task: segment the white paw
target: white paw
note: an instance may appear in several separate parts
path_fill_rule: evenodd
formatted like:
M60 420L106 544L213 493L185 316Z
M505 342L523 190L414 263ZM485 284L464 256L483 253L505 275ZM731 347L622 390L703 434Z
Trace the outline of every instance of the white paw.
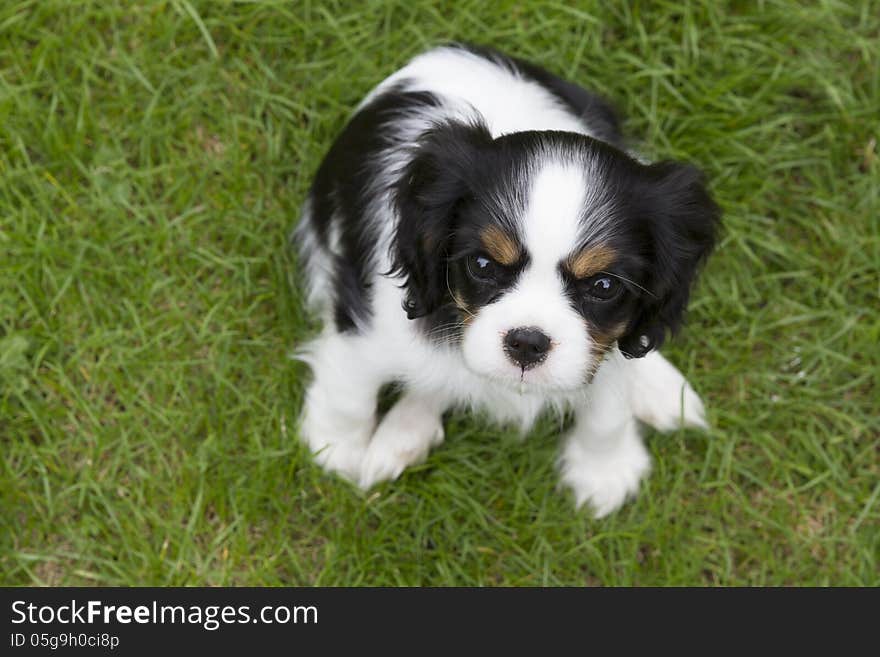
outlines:
M630 361L634 367L631 383L633 410L638 419L661 431L668 431L684 427L692 427L708 429L703 402L681 373L673 365L657 352L652 352L640 360Z
M604 517L621 507L626 500L637 493L641 481L651 470L650 456L632 427L633 436L628 436L612 451L593 451L586 448L576 436L571 437L565 447L561 459L561 483L573 490L578 509L586 503L590 506L596 518Z
M440 415L413 400L404 397L387 413L373 436L367 449L362 465L359 484L365 490L382 481L396 479L408 467L422 462L426 459L430 449L443 441L444 433Z
M316 414L306 411L300 425L300 437L313 453L315 461L327 471L336 473L348 480L357 484L366 451L369 438L375 424L372 420L358 423L352 422L342 422L337 418L315 418Z
M354 483L358 482L362 465L366 452L366 447L363 443L344 440L336 442L329 442L313 450L315 461L328 472L333 472Z

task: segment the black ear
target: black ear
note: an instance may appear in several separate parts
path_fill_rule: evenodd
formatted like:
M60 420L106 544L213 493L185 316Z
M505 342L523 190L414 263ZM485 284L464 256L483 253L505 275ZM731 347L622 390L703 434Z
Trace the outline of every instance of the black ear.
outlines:
M492 144L492 137L484 126L449 121L436 126L421 136L414 157L405 168L392 193L398 217L392 252L392 274L403 276L407 294L404 306L409 319L428 315L442 305L447 293L447 253L449 240L454 229L456 206L469 195L481 154Z
M668 332L675 333L681 325L692 286L698 269L715 245L721 212L707 191L703 174L694 166L672 162L661 162L645 168L645 174L632 198L636 211L647 227L648 253L648 273L644 286L647 291L625 335L618 340L619 349L626 357L641 357L653 349L659 348Z

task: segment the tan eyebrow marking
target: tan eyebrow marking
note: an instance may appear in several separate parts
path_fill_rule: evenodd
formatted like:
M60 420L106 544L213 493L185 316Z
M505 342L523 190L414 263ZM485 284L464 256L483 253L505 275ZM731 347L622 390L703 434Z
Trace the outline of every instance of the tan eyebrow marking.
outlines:
M488 255L501 265L508 266L514 265L520 258L521 253L520 248L514 239L498 226L494 225L490 225L481 232L480 236L481 242Z
M577 278L586 278L595 274L607 268L616 259L616 252L611 248L603 244L587 247L574 254L567 259L565 264L569 271Z

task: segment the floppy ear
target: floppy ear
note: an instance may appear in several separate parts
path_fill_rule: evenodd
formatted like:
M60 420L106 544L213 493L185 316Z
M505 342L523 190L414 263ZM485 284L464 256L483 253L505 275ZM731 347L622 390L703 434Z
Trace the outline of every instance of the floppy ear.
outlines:
M707 191L703 174L694 166L672 162L661 162L644 168L646 175L639 190L633 196L637 212L647 224L650 244L649 273L644 287L651 293L642 298L640 306L625 335L618 340L619 349L627 357L641 357L662 344L667 332L675 333L681 325L692 285L699 267L714 247L721 213Z
M447 294L447 248L454 229L456 206L470 194L470 188L481 152L491 144L492 138L485 126L454 122L448 122L436 126L422 135L414 157L404 169L398 182L391 193L398 217L392 250L393 259L391 274L402 276L407 293L404 307L410 320L430 314L443 304Z

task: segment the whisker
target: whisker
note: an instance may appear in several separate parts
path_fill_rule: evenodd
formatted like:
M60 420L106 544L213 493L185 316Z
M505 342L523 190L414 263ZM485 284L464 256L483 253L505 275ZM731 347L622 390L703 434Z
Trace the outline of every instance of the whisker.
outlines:
M659 297L644 287L640 285L634 281L623 276L615 273L604 271L600 271L600 273L617 278L630 284L638 288L643 291L651 297L656 299Z
M470 312L466 307L459 303L457 295L452 291L451 286L449 280L449 267L446 267L445 278L446 287L457 308L466 314L471 318L475 318L477 316L475 314Z
M434 336L452 331L464 327L464 322L458 322L454 323L447 324L433 328L427 332L427 336Z

